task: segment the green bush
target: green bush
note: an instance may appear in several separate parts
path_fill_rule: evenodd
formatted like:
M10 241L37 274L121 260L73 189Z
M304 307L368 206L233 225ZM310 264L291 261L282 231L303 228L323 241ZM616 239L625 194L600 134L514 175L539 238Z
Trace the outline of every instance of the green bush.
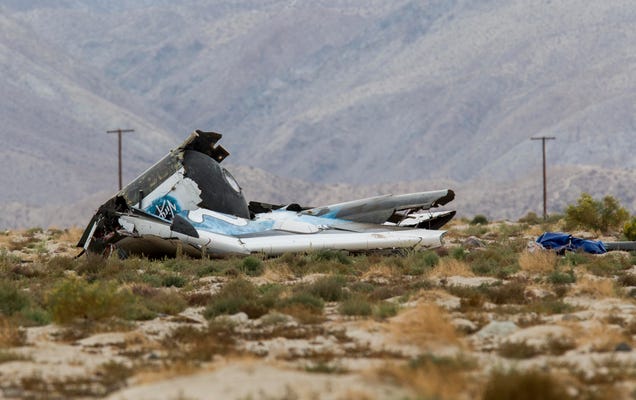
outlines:
M360 295L356 295L351 297L340 304L339 309L340 314L351 316L367 316L371 315L373 310L370 302L365 297Z
M335 261L341 264L348 265L352 263L352 261L348 255L344 251L330 250L320 250L312 254L311 253L311 258L316 261Z
M439 256L435 252L431 251L427 251L421 252L417 251L409 254L409 256L405 258L404 263L405 269L405 273L409 275L422 275L426 271L431 269L439 264Z
M299 305L316 312L321 312L324 307L324 303L322 299L318 297L308 293L299 293L292 296L281 301L277 306L283 308L288 306L292 306Z
M478 214L474 216L474 217L470 222L469 224L472 225L485 225L489 223L488 219L485 215L481 214Z
M23 292L11 281L0 281L0 313L5 315L10 316L28 306L30 302L27 294Z
M47 301L48 309L54 322L68 323L78 318L82 318L93 321L103 320L112 316L126 318L126 313L131 305L136 303L134 295L130 292L125 290L118 290L116 282L98 282L90 284L78 278L69 278L58 283L49 294Z
M164 276L161 280L162 286L167 287L175 287L180 288L184 286L185 286L186 282L187 282L185 278L179 275L175 274L171 274Z
M450 251L450 256L455 259L461 261L465 260L467 258L468 252L468 251L461 246L457 246L459 247L453 247Z
M518 255L510 245L502 243L490 246L484 249L480 249L472 252L468 255L467 259L473 272L478 275L483 275L494 276L502 279L519 270Z
M561 271L557 269L548 275L548 282L555 284L570 284L576 282L576 277L573 270L571 269L567 271Z
M209 319L224 314L235 314L241 312L246 313L249 318L257 318L267 313L274 305L275 300L270 296L266 296L252 283L242 278L238 278L229 282L215 295L211 299L204 312L204 316Z
M634 241L636 241L636 215L629 220L629 221L624 224L623 229L623 234L627 240Z
M526 299L524 296L524 292L526 285L524 282L518 281L514 281L505 284L488 286L489 285L483 285L479 287L480 291L494 304L522 304L526 303Z
M622 272L631 268L631 260L626 257L624 257L620 254L613 253L609 253L602 256L592 258L591 262L585 264L585 268L591 273L598 276L612 276L623 273Z
M154 313L157 313L173 315L177 314L182 311L187 307L187 302L179 293L174 290L168 290L154 289L154 290L142 299L141 303L149 310ZM142 315L140 315L135 319L144 319Z
M346 283L345 277L335 275L329 276L322 277L305 287L300 287L299 290L303 290L326 301L339 301L346 297L347 292L343 290Z
M382 320L397 315L399 308L397 304L390 302L382 301L377 304L373 306L373 316L377 319Z
M601 202L594 199L588 193L583 193L577 201L577 205L569 205L566 209L565 217L566 227L566 231L577 228L588 229L605 233L612 231L618 231L623 225L629 217L628 211L620 205L617 199L612 196L605 196Z
M530 225L536 225L541 223L544 221L534 212L530 211L523 217L518 220L519 223L526 223Z
M253 256L248 256L242 260L240 270L244 273L249 276L258 276L262 274L264 270L263 261Z
M575 266L584 264L590 262L592 259L594 257L584 252L578 251L576 252L566 252L561 260L560 264L571 266Z

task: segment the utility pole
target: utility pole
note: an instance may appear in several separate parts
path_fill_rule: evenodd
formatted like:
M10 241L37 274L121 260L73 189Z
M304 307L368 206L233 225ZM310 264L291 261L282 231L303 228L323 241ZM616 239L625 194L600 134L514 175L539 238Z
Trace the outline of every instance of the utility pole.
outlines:
M542 136L540 137L532 137L531 140L541 140L542 142L543 169L543 219L546 220L547 218L547 185L546 180L547 182L546 171L546 140L555 140L557 137L550 137Z
M123 189L122 188L122 133L133 132L134 132L134 129L117 129L115 130L110 130L106 132L109 133L117 133L118 135L118 166L119 186L119 190Z

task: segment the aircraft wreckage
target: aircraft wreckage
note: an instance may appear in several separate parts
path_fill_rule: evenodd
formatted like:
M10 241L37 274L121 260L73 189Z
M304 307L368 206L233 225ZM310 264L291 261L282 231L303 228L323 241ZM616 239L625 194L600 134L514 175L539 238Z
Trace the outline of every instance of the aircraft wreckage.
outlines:
M220 163L230 154L218 142L223 135L216 133L196 130L180 145L130 183L100 207L86 228L78 244L87 251L107 255L115 251L122 257L133 254L155 257L173 256L179 252L193 256L261 253L273 255L289 252L301 252L324 249L359 251L382 249L416 249L440 247L445 232L438 229L453 218L455 211L428 211L434 207L443 206L454 199L453 190L443 190L396 195L385 195L319 207L304 207L297 204L276 205L259 202L247 202L238 183Z

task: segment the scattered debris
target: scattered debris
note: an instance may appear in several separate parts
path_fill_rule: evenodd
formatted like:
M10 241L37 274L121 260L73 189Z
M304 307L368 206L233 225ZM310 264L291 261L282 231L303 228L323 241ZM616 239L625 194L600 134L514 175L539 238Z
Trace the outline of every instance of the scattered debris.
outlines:
M600 241L587 240L574 237L570 234L557 232L544 232L536 241L545 248L554 250L558 253L562 254L566 251L574 251L581 250L588 253L595 254L603 254L607 252L605 245Z
M164 257L186 252L190 256L262 253L269 255L325 249L357 251L406 248L411 249L440 247L445 231L436 230L453 218L455 211L429 212L430 208L446 204L455 198L452 189L397 195L385 195L319 207L305 207L297 204L277 205L258 202L247 202L237 181L219 164L230 154L216 143L222 136L217 133L196 130L181 144L101 206L88 225L77 246L94 253L110 254L116 251L123 257L132 254L142 254L149 257Z

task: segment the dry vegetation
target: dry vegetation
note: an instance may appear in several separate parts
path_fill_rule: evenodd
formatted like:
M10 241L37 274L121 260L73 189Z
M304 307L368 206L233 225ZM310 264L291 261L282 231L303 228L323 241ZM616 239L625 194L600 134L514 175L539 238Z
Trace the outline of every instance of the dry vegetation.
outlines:
M306 254L287 254L277 258L175 259L163 260L74 257L79 230L32 230L0 234L0 390L3 398L232 398L301 399L324 398L390 399L631 398L636 392L636 353L632 351L636 329L636 254L616 253L600 256L572 253L561 256L527 247L540 230L557 230L559 222L494 223L459 221L451 224L444 249L395 255L387 254L352 255L328 251Z

